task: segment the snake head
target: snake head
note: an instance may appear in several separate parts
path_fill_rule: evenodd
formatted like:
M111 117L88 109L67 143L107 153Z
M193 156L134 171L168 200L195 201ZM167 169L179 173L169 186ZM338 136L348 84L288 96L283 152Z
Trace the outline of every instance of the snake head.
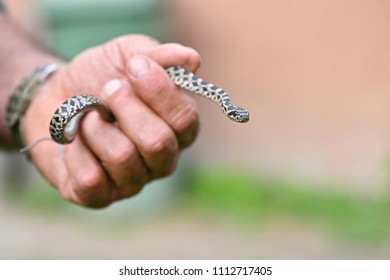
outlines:
M235 109L228 113L228 117L232 120L236 122L243 123L245 123L249 121L249 111L245 109L238 107L235 108Z

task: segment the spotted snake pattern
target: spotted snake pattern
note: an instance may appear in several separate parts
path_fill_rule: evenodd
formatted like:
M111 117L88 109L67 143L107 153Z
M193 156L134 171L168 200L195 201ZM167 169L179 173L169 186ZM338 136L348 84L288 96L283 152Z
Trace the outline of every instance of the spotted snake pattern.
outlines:
M67 100L57 109L52 117L50 124L50 130L51 138L56 142L60 144L66 144L72 142L77 133L79 122L84 114L88 111L97 109L104 119L110 121L114 121L113 116L101 100L94 96L86 94L82 94L71 97ZM249 112L242 108L235 106L232 102L228 94L222 89L198 77L191 72L183 68L176 66L165 69L168 75L177 86L204 97L218 104L221 108L224 114L234 121L240 123L244 123L249 121Z

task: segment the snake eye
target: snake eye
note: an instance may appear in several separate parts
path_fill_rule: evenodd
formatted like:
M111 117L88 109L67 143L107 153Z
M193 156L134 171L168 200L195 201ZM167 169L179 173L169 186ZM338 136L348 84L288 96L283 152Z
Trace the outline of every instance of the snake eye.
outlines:
M244 123L248 122L249 120L249 111L248 111L244 109L243 108L240 114L241 122Z

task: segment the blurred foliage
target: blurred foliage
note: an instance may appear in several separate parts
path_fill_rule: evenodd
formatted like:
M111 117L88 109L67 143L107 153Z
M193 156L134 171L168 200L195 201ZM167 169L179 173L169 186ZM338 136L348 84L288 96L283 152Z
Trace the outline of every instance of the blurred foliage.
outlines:
M7 199L7 202L31 210L48 213L59 211L65 211L69 203L65 201L60 195L58 191L46 184L35 183L26 188L25 186L15 185L6 188L5 194Z
M384 195L376 198L353 195L344 188L326 188L326 186L305 186L301 183L290 182L277 178L273 179L260 177L241 170L197 170L189 179L189 188L185 198L187 203L213 214L227 216L236 221L236 222L254 224L270 219L276 219L284 217L302 219L308 222L328 226L344 238L360 240L376 241L390 238L390 224L388 216L390 212L390 195Z
M291 182L278 178L265 178L240 170L221 169L205 170L199 169L188 173L184 181L186 187L178 203L179 207L187 207L229 220L240 225L256 226L267 221L277 221L282 218L303 220L314 225L320 224L330 228L337 234L344 238L351 240L377 241L390 239L390 225L388 217L390 210L390 195L384 195L377 197L365 197L361 195L353 195L344 188L305 185L300 182ZM26 209L43 213L79 215L84 210L74 211L77 207L63 200L56 190L48 186L38 186L20 191L16 188L7 195L9 201L16 203ZM123 203L131 203L130 200Z

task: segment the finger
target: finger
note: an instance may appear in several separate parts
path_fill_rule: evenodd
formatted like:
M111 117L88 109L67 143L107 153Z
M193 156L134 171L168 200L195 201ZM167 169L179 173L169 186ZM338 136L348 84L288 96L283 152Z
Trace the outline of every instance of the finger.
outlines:
M56 188L66 200L76 202L77 198L72 188L70 187L73 183L67 167L63 159L63 155L59 145L57 143L50 141L45 141L35 147L28 152L35 165L48 182ZM26 144L30 144L41 138L42 136L47 134L47 127L45 124L49 123L51 117L50 113L54 110L57 105L57 100L48 97L43 94L46 92L40 92L32 101L30 108L26 113L26 120L28 121L23 122L24 127L23 128ZM45 112L50 112L46 114Z
M110 56L116 56L118 55L127 61L135 54L147 56L154 60L164 68L175 65L183 67L190 71L194 72L199 68L201 60L199 54L194 49L175 43L160 44L157 40L151 37L142 35L127 35L114 39L118 46L119 54L110 52Z
M154 61L145 57L140 56L136 56L129 60L128 67L130 75L129 76L133 87L138 96L172 128L177 137L180 149L189 146L194 140L197 134L199 125L199 119L197 106L195 100L186 92L179 90L167 75L164 70Z
M127 197L134 195L139 192L144 184L149 180L147 168L144 163L135 146L131 141L118 127L111 123L106 122L99 116L97 112L93 112L88 114L83 121L82 126L82 135L84 141L96 156L114 183L116 191L114 195L114 200Z
M36 146L28 152L32 160L37 168L45 177L47 181L60 191L65 199L71 201L72 192L68 192L67 186L70 176L69 174L61 153L60 146L56 143L50 141L46 141Z
M114 92L104 94L103 98L107 105L113 113L116 119L119 128L134 144L142 158L148 169L150 178L162 177L172 173L176 166L178 154L178 143L175 135L171 128L150 108L136 95L128 82L124 80L120 80L120 88Z
M71 179L68 182L68 188L71 188L76 197L71 198L76 202L88 207L97 208L106 206L112 202L111 183L105 173L101 166L91 151L84 144L78 136L70 145L64 145L64 160Z
M148 55L150 58L154 60L164 68L172 66L180 66L192 72L196 72L200 66L201 60L200 56L193 48L183 46L179 44L173 43L163 44L158 46L150 51Z

